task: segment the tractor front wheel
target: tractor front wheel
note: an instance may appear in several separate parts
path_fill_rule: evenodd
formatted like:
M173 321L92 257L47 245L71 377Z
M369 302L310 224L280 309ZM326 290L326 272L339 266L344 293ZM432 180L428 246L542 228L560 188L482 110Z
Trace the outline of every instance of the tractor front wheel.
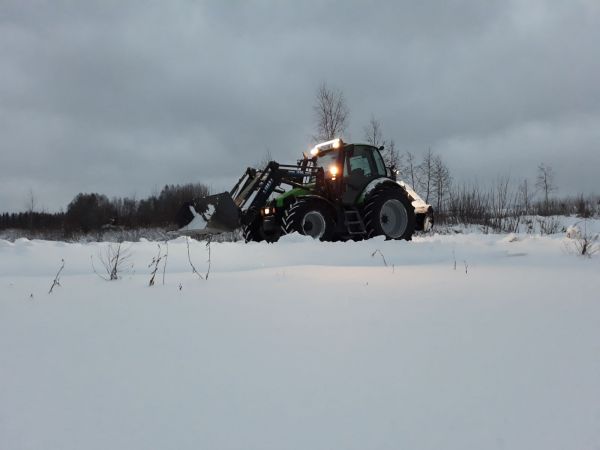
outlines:
M414 209L408 198L400 189L383 188L374 190L365 201L364 212L364 221L368 238L382 234L388 239L401 239L410 240L415 230L415 218Z
M282 230L284 234L295 232L305 235L324 241L332 239L334 228L334 222L333 217L326 204L321 201L310 199L300 199L289 205L284 212L282 220Z
M242 229L242 234L245 242L260 242L265 241L269 243L275 242L279 239L280 235L278 232L266 232L262 225L262 220L259 218L254 220L251 224L243 226Z

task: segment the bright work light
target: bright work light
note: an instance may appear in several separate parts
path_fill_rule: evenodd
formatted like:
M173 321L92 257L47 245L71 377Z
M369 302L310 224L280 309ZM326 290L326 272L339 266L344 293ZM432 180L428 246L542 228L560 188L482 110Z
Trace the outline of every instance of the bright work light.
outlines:
M341 139L337 138L315 145L310 151L310 152L312 156L316 156L318 155L320 151L324 150L337 149L341 147L342 143Z

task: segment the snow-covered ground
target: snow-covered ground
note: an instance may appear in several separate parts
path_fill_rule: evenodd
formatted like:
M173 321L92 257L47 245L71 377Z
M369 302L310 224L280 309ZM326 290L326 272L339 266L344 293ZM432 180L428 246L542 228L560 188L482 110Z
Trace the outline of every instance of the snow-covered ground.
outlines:
M320 243L292 235L275 244L212 243L210 279L201 281L190 269L185 238L170 241L164 286L160 269L154 287L148 287L150 264L158 245L147 241L130 244L131 262L119 281L107 282L93 274L90 257L99 271L98 255L109 246L105 243L70 244L42 241L0 241L0 448L57 450L210 449L524 449L599 449L600 441L600 257L585 258L574 255L564 234L549 237L466 234L420 237L408 242L373 240L355 243ZM205 243L191 241L190 255L199 272L207 271ZM66 264L58 287L47 293L63 258Z

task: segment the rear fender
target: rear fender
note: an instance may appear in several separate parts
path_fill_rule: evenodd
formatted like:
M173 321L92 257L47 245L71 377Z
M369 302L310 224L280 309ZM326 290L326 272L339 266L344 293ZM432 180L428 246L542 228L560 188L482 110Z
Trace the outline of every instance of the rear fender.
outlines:
M360 195L357 200L357 204L362 204L367 196L377 187L380 186L387 185L391 188L401 189L407 196L411 201L413 200L406 190L402 185L395 181L385 177L381 177L373 180L366 186Z

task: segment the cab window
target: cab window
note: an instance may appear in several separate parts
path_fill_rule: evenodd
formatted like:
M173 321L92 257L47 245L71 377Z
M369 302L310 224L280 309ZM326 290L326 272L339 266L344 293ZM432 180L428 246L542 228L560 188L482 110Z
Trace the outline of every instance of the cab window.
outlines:
M363 176L369 178L372 176L372 171L369 157L370 151L367 151L365 147L359 146L355 146L348 156L346 166L344 169L345 175L354 176Z
M377 174L381 176L386 176L387 172L385 164L381 155L379 151L374 149L372 152L373 157L375 161L376 166Z

